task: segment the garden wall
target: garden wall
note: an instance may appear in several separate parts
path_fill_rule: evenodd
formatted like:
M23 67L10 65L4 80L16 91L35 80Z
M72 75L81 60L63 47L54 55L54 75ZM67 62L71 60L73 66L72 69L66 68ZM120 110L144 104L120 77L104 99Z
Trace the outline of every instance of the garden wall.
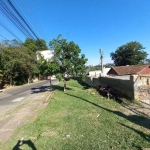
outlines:
M111 87L116 90L121 94L125 96L131 100L135 100L135 99L140 101L144 101L146 103L150 104L150 75L131 75L129 79L119 79L111 77L97 77L99 78L93 77L86 77L85 81L87 84L96 88L100 86L106 86L106 85Z
M100 86L105 86L107 85L111 87L116 90L123 95L132 100L134 99L134 90L132 78L131 80L125 80L113 78L107 77L97 77L99 78L86 77L85 81L87 84L96 88Z

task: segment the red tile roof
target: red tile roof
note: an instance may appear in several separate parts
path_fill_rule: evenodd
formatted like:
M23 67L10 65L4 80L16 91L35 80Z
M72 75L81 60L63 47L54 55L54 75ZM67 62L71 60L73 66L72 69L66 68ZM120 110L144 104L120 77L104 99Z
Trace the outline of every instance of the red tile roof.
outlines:
M136 74L140 74L140 72L150 66L150 65L132 65L128 66L120 66L112 67L108 73L106 74L110 74L125 75Z

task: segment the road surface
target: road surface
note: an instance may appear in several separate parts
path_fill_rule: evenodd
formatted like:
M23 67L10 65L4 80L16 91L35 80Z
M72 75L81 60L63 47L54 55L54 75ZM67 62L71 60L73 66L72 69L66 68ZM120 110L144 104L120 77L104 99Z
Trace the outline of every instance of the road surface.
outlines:
M43 80L45 81L41 81L34 83L28 84L21 86L14 87L7 89L6 89L2 92L0 94L0 116L4 115L4 114L20 105L24 102L40 92L44 92L50 88L50 84L49 80ZM53 79L52 82L52 84L57 84L58 82L58 80L57 79Z

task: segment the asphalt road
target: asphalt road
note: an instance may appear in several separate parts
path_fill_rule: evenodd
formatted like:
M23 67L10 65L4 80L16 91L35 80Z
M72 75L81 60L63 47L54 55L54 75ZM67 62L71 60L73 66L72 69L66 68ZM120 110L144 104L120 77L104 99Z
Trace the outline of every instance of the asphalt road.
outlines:
M4 114L20 105L25 101L29 99L35 95L33 94L38 94L39 92L43 92L47 91L50 87L50 81L48 80L43 80L45 81L41 81L34 83L24 85L10 88L9 89L5 89L4 91L0 93L0 116L4 115ZM52 84L57 84L58 82L58 80L57 79L53 79L52 82Z

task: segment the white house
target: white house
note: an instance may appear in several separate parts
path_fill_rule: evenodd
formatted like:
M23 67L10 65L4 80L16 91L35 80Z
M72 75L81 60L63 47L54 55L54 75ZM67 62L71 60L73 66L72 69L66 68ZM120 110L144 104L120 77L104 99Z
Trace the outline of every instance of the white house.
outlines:
M41 50L43 51L39 51L35 52L37 53L37 61L39 59L38 54L39 52L44 58L44 59L48 60L47 61L52 59L52 58L54 55L54 50Z
M107 74L110 69L111 68L103 68L103 74L102 74L101 70L89 71L88 75L89 73L89 76L93 77L92 76L98 77L101 76L107 76Z

